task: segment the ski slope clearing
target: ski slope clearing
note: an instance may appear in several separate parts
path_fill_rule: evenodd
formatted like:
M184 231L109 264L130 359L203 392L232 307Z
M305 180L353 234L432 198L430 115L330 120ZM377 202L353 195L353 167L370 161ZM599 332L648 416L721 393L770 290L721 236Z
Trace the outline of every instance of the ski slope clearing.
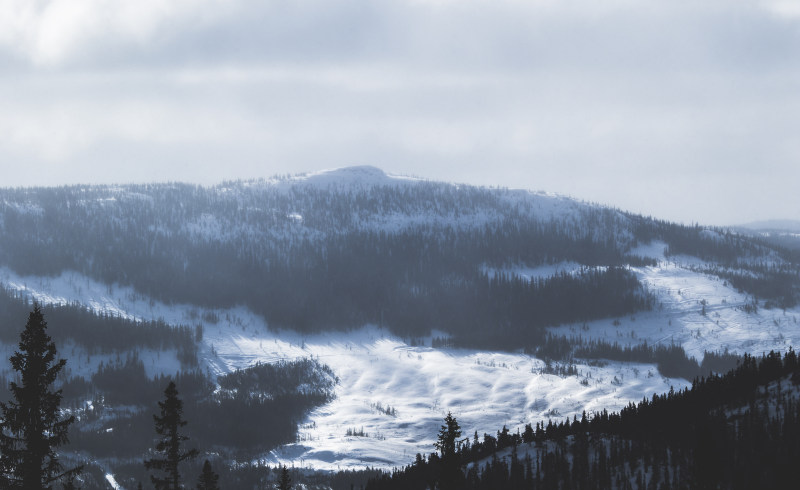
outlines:
M558 419L581 415L582 411L618 410L628 403L656 393L689 386L685 380L662 378L654 365L610 363L604 366L577 365L578 376L561 376L544 373L544 361L525 355L458 349L433 349L429 347L411 346L375 326L346 334L325 334L301 337L291 333L257 336L228 335L223 327L207 331L206 338L213 343L216 356L211 362L230 370L260 361L314 357L332 368L340 380L334 401L312 412L300 431L298 442L265 455L264 461L333 470L368 466L388 468L413 462L415 453L431 453L437 431L445 414L450 410L457 417L465 434L491 432L506 424L511 430L552 417Z
M768 309L761 307L752 310L753 299L718 277L696 271L710 265L692 257L679 257L663 258L663 244L654 244L649 247L654 254L660 254L658 267L633 268L640 281L656 294L659 302L654 311L641 313L634 316L588 322L584 324L552 328L551 332L558 335L579 335L586 339L603 340L631 346L646 342L651 345L675 343L682 346L688 355L701 361L705 351L728 351L740 354L748 353L758 355L774 350L783 352L791 346L800 346L800 309Z

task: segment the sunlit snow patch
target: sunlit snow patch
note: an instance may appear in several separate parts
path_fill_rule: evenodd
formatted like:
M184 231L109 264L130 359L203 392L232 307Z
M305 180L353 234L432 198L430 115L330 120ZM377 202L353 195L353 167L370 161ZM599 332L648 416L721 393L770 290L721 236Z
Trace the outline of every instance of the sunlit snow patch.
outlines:
M628 403L653 394L689 386L686 380L661 378L655 366L611 363L604 366L577 365L579 376L560 376L542 373L544 362L526 355L458 349L438 349L411 346L375 326L346 334L322 334L304 337L291 333L260 337L229 336L217 329L207 333L208 340L214 343L218 361L225 363L228 370L249 365L255 361L312 357L330 366L340 379L334 401L313 411L301 427L297 443L285 446L265 456L264 460L331 470L343 468L390 467L410 463L417 453L433 452L433 442L444 415L450 410L457 417L465 434L494 432L505 424L512 430L523 429L525 424L553 418L559 422L565 417L580 416L583 411L618 410Z

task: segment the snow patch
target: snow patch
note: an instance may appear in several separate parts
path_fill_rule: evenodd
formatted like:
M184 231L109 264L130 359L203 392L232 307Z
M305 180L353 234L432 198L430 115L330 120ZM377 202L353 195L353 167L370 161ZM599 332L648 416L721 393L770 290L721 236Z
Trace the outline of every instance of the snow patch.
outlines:
M114 490L124 490L117 482L115 479L114 475L110 473L105 474L105 479Z
M682 346L689 356L702 360L705 351L728 351L739 354L747 353L758 355L774 350L782 352L792 345L800 346L800 308L796 307L788 310L759 308L757 312L748 312L744 307L752 302L752 298L739 292L723 279L691 270L677 262L669 261L654 267L632 268L637 277L658 298L654 310L620 318L599 320L583 324L551 328L551 332L557 335L579 335L586 339L604 340L608 342L634 346L646 341L650 345L675 343ZM697 259L685 258L685 262L704 264Z

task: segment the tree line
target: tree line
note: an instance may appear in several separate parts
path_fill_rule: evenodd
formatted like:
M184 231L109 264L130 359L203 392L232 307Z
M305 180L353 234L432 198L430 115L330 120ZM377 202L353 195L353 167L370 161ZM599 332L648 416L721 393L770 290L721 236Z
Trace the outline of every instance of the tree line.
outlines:
M55 326L50 335L62 346L69 340L82 347L90 354L124 353L136 349L149 349L160 350L177 349L180 359L187 368L197 366L195 331L187 326L173 327L162 321L134 320L104 313L96 313L79 304L47 304L48 316ZM18 331L14 326L18 318L23 318L33 306L31 299L19 292L0 286L0 341L12 343L18 335Z

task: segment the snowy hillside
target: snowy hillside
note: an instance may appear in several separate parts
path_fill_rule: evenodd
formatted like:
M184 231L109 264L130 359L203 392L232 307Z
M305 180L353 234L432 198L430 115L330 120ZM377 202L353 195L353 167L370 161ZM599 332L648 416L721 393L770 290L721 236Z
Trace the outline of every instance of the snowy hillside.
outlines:
M516 190L479 188L391 175L372 167L355 167L318 173L225 184L208 188L178 184L127 186L82 186L48 189L0 189L0 284L12 302L34 299L45 305L80 305L97 314L136 321L155 321L193 332L191 350L179 343L93 351L84 340L68 338L59 351L68 358L69 375L90 379L102 366L121 366L134 350L148 377L169 376L198 362L199 372L214 381L235 371L264 363L312 358L331 368L337 379L333 400L311 409L300 423L293 443L247 455L252 460L329 470L403 465L430 451L443 415L451 410L467 433L492 431L505 425L515 432L528 424L623 407L633 401L690 385L688 378L664 377L662 361L630 362L574 355L596 347L650 349L668 346L698 367L706 352L759 353L800 344L800 270L793 254L760 239L723 230L676 225L547 194ZM13 350L14 325L8 324L0 348L6 357Z
M690 385L687 380L663 378L653 364L576 362L577 376L547 374L544 361L531 355L464 349L431 349L430 338L424 339L426 346L414 346L382 329L368 326L352 332L307 335L286 331L270 331L259 317L242 308L213 311L220 320L216 325L206 324L200 362L216 376L262 362L312 357L331 367L340 379L334 402L313 411L301 427L297 442L261 456L263 460L330 470L367 467L391 467L409 463L417 452L430 453L440 420L447 411L455 413L467 433L488 431L506 425L513 431L529 423L582 415L582 411L619 410L631 401ZM800 339L799 310L763 310L748 314L740 310L747 298L722 284L720 280L665 261L656 266L636 271L657 292L661 306L653 312L619 319L619 326L612 319L556 328L553 332L568 332L635 345L646 339L650 343L681 342L691 355L702 356L702 351L728 348L734 351L759 353L772 349L783 350ZM191 305L167 305L135 295L131 289L104 286L74 273L53 278L19 277L4 268L0 279L5 285L27 293L43 302L81 302L99 311L141 319L161 319L176 325L192 321L203 310ZM165 374L177 370L177 361L163 356L156 360L146 357L145 365ZM70 358L70 368L75 372L92 370L78 356ZM700 314L703 299L708 303L706 317ZM105 358L95 357L93 365Z
M437 349L421 346L411 346L386 331L370 325L350 333L307 335L284 331L270 332L261 319L243 309L214 311L221 320L215 325L206 325L201 355L203 364L216 376L258 363L312 357L331 367L340 379L333 402L313 412L301 428L298 442L263 456L268 461L327 469L398 466L411 461L417 452L429 453L441 418L449 410L458 415L464 427L479 432L506 424L514 429L535 421L578 415L585 410L618 409L646 395L688 385L686 380L662 378L654 365L609 363L604 366L576 365L579 376L562 376L544 373L545 362L529 355L460 349ZM166 305L134 298L129 289L105 289L76 274L49 279L13 276L5 269L0 277L5 285L21 289L41 301L82 302L100 311L140 318L159 318L179 325L191 320L192 305ZM70 366L74 371L90 369L77 358L70 358ZM158 366L161 373L175 372L175 360ZM348 430L365 435L348 436Z

